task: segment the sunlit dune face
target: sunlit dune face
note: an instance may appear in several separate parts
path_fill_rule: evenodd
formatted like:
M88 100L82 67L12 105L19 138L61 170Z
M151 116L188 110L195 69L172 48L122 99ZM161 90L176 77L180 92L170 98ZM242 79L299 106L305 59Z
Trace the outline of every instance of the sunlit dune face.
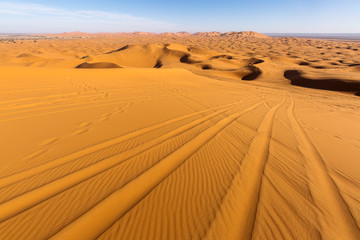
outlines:
M186 32L157 34L140 33L126 34L85 34L77 33L45 35L43 39L25 39L0 42L0 239L257 239L360 239L360 172L360 107L359 42L316 40L293 38L273 38L254 32L206 32L191 34Z

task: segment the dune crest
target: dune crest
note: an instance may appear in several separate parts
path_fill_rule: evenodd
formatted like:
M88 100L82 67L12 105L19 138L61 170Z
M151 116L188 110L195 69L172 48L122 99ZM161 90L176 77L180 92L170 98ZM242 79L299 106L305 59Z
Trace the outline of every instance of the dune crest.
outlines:
M136 31L138 32L129 32L107 33L97 33L75 32L67 32L55 34L41 34L48 37L67 38L88 38L99 37L122 36L156 36L179 37L188 37L192 36L199 37L221 37L219 36L225 37L248 38L271 38L268 36L252 31L243 31L239 32L235 31L223 33L215 31L209 32L201 32L191 33L184 31L173 33L175 32L164 32L159 34L150 32L142 32Z
M241 38L270 38L269 36L255 32L251 31L238 32L232 31L234 32L227 32L221 35L223 36L227 36Z
M172 239L253 239L360 239L360 154L359 55L360 43L292 38L268 38L253 32L163 33L106 33L90 34L74 32L61 35L49 35L45 38L8 41L0 41L0 149L0 239L129 239L133 240Z

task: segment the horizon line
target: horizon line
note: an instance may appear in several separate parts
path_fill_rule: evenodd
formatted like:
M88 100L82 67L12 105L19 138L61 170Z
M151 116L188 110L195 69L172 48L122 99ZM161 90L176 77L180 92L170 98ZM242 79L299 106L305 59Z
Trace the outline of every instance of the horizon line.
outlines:
M0 34L25 34L23 35L30 34L54 34L75 33L96 34L117 34L138 33L149 33L154 34L175 33L188 33L192 34L199 33L204 33L217 32L221 33L240 32L238 33L245 32L252 32L264 34L360 34L360 32L259 32L250 30L240 31L228 31L224 32L213 30L215 31L188 31L182 30L184 31L176 31L172 32L168 31L164 32L160 32L134 31L120 31L116 32L116 31L106 32L108 31L102 32L96 32L76 31L54 32L31 32L27 33L23 32L0 32Z

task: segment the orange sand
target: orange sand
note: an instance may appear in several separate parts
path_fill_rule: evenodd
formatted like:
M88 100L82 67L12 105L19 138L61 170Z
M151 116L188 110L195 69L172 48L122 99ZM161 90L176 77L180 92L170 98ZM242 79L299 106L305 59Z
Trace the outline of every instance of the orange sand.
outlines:
M360 94L360 43L288 38L270 38L254 33L229 33L224 35L213 32L193 34L115 34L76 39L67 34L65 39L39 40L18 40L14 43L0 42L0 147L0 239L285 239L360 239L360 98L354 94Z

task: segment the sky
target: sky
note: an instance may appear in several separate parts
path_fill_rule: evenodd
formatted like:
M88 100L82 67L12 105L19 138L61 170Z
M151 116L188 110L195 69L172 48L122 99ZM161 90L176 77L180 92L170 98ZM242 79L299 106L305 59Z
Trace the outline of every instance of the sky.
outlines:
M263 33L360 33L360 0L234 0L152 0L53 0L49 1L43 0L12 0L0 1L0 33L55 33L76 31L91 32L124 32L143 31L156 33L186 31L190 32L207 31L217 31L221 32L234 31L255 31Z

